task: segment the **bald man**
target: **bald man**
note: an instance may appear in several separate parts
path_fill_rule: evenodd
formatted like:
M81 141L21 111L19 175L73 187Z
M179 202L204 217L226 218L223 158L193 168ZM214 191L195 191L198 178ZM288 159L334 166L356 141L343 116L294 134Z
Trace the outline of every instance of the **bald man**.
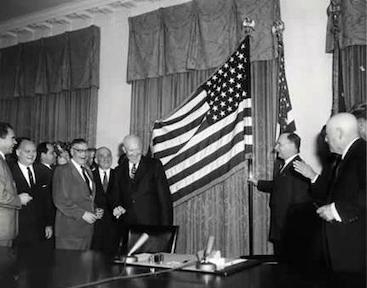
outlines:
M352 114L346 113L335 114L327 123L326 130L326 140L329 146L331 152L341 155L341 160L334 170L332 179L328 182L328 192L327 203L316 210L317 214L324 220L327 255L329 259L332 270L336 272L356 272L365 275L366 269L366 190L366 142L359 137L359 133L357 120ZM361 279L358 275L355 279Z
M112 154L110 149L106 147L101 147L96 150L95 160L98 166L98 168L92 171L94 180L96 185L96 189L95 206L103 210L102 218L97 220L94 227L94 231L92 241L92 249L101 251L108 254L114 253L117 247L118 240L117 237L117 222L112 213L112 208L111 204L113 184L115 180L115 170L111 168L112 162Z
M126 156L119 167L117 172L115 193L114 200L114 212L115 217L121 219L123 226L134 225L138 224L145 225L172 225L173 219L173 210L170 191L163 166L159 160L142 156L142 144L140 138L134 135L128 135L123 139L124 150Z

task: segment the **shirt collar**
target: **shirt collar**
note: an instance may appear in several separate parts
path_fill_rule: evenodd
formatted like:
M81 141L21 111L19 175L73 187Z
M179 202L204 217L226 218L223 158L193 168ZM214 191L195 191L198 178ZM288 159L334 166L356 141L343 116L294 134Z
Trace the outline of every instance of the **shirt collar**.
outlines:
M357 137L354 139L347 145L342 154L341 159L345 159L344 158L350 148L354 143L355 142L360 138L358 137Z
M284 159L284 164L281 169L282 170L296 157L300 154L298 153L290 157L285 160Z

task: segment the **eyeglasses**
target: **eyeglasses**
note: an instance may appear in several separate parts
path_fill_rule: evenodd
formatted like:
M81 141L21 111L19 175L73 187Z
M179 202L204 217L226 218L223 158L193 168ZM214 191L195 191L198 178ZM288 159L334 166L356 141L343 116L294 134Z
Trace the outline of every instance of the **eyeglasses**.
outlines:
M81 153L87 153L88 150L86 149L78 149L73 147L72 150L73 148L76 152Z

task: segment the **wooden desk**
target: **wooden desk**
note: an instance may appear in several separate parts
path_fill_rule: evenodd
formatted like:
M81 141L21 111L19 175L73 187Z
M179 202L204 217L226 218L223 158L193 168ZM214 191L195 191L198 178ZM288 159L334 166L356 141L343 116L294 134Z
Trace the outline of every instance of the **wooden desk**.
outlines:
M149 268L128 266L125 268L121 265L112 264L104 255L91 251L83 252L66 250L38 251L34 250L24 252L20 251L16 254L9 248L0 248L0 287L5 288L11 287L24 288L63 288L118 275L129 275L149 272ZM169 288L176 288L187 287L191 288L202 287L250 288L273 288L277 287L286 288L300 288L304 287L323 288L328 287L326 279L298 273L283 265L262 264L226 277L209 274L179 271L141 278L120 280L97 286L101 288L119 288L123 287L146 288L150 287Z

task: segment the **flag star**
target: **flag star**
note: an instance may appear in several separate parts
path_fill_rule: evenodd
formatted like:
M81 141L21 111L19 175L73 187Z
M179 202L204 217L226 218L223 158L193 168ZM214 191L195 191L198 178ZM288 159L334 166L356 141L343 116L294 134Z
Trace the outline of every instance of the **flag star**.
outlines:
M242 96L247 96L247 91L243 91L242 94Z
M240 69L241 69L243 68L243 64L239 63L241 64L238 64L237 68Z
M237 98L241 97L240 96L239 93L236 93L235 96Z
M230 67L229 66L228 63L225 63L224 66L226 68Z
M238 58L242 60L244 57L244 56L241 52L238 57Z
M230 112L232 111L232 107L230 106L229 105L227 109L229 113Z
M226 93L225 92L221 92L221 95L223 98L226 97Z
M217 111L218 109L218 108L215 104L212 109L213 111Z
M229 81L229 83L234 83L236 81L232 78L230 78Z
M233 98L231 97L229 97L228 100L229 103L233 102Z
M241 84L239 83L237 83L236 86L237 89L240 89L241 88Z
M242 79L243 75L242 77L242 74L238 74L237 77L237 79Z
M226 106L225 102L221 101L220 103L221 107L222 107Z
M215 75L213 76L213 80L217 80L218 77Z
M235 72L235 68L231 68L230 71L231 74L234 74Z
M224 77L226 78L228 75L228 73L226 71L223 76Z
M233 91L234 91L232 87L231 86L228 90L229 93L233 93Z
M213 115L212 118L215 122L216 121L218 117L215 115Z
M222 89L223 88L227 87L227 85L225 81L222 85Z
M220 114L221 116L225 116L225 112L223 111L221 111Z
M223 73L222 69L219 69L218 72L218 74L222 75Z
M209 86L213 85L212 84L211 81L208 81L207 84Z
M216 89L218 93L220 91L220 87L218 87Z
M232 62L234 61L234 58L232 56L229 61Z

